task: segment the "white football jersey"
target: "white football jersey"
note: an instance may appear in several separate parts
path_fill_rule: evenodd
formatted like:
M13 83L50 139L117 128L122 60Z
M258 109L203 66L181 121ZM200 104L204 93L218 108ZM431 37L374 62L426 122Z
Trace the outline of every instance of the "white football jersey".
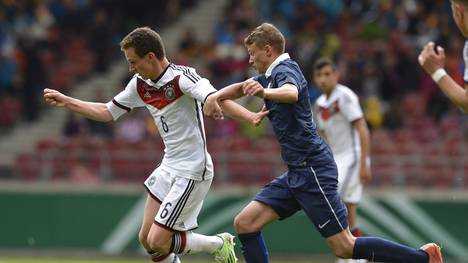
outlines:
M363 117L363 113L357 96L352 90L345 86L338 84L327 99L326 94L323 94L316 100L317 116L317 124L320 130L324 132L334 155L349 154L360 156L360 141L358 131L353 127L352 122Z
M193 68L176 65L171 63L157 80L144 80L136 73L122 92L115 96L113 100L107 103L107 107L115 120L133 108L145 106L150 112L157 126L165 145L165 154L161 164L164 169L175 172L180 176L196 180L202 180L211 178L212 174L213 166L211 157L207 151L206 139L203 118L203 113L201 104L209 94L216 91L207 79L199 77Z

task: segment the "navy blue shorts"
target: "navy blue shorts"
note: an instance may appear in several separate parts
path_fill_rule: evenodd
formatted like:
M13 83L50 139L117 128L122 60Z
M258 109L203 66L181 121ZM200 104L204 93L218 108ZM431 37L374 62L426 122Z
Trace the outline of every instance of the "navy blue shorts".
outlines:
M290 168L286 173L275 179L261 189L261 191L256 195L254 200L261 202L271 207L279 215L281 220L291 216L299 210L303 210L316 227L323 237L327 238L342 231L348 227L347 214L347 210L340 197L337 190L337 170L335 162L332 161L328 164L315 167L310 167Z

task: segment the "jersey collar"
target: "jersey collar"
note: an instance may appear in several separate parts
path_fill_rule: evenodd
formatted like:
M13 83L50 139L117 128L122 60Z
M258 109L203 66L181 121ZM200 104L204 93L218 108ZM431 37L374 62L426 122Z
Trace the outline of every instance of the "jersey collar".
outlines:
M143 79L138 73L138 77L144 81L149 85L154 87L158 89L165 84L164 79L166 77L168 70L172 64L171 62L156 79Z
M289 54L287 53L283 53L275 59L271 65L270 65L265 73L266 78L269 78L271 75L273 69L281 62L285 60L290 58Z
M324 93L325 97L325 100L327 104L329 104L333 103L337 100L339 99L338 89L340 85L339 82L332 91L329 97L327 98L325 94Z

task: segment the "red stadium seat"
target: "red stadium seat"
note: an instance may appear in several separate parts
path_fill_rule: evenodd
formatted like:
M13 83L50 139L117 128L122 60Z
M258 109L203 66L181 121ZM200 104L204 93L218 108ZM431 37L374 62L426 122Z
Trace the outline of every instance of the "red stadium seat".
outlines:
M23 154L19 154L15 160L14 168L14 172L19 179L29 181L36 180L40 175L40 163L37 157L37 155L33 154L25 153L21 153Z

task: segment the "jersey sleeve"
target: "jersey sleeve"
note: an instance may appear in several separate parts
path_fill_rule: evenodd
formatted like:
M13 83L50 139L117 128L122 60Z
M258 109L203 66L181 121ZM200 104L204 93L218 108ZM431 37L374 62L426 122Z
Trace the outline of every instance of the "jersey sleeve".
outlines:
M180 88L182 92L188 94L192 97L201 102L203 102L206 100L207 96L217 91L211 84L209 80L201 77L197 74L193 68L190 68L182 74L180 78Z
M278 87L280 87L286 84L291 84L297 87L298 91L302 88L299 84L296 76L293 71L289 68L285 66L278 66L278 70L275 69L275 73L274 77Z
M464 82L467 83L468 83L468 39L465 43L463 51L463 56L465 65L464 74Z
M357 95L349 93L345 93L344 96L341 97L339 101L339 106L341 110L342 113L349 122L352 122L363 117L363 114Z
M139 96L137 92L137 77L135 76L130 80L125 89L115 96L112 101L109 101L106 105L114 120L116 120L125 113L131 111L131 109L138 107L142 107L146 105Z

